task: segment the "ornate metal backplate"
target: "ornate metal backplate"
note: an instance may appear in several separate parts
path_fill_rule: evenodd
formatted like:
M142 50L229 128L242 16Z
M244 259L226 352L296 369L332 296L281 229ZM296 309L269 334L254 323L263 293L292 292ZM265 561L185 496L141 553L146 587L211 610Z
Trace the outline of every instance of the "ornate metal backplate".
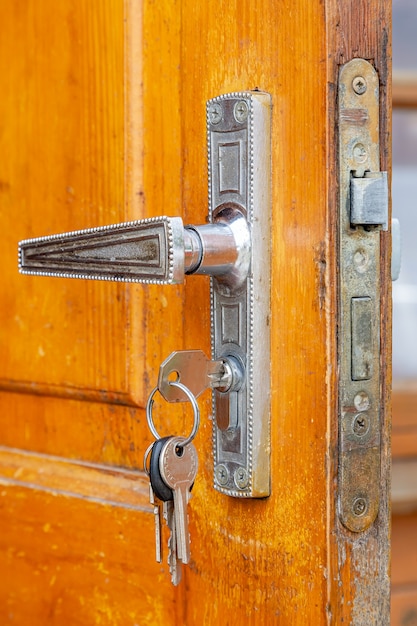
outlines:
M270 338L269 327L270 305L270 226L271 204L271 97L261 92L230 93L207 102L207 117L209 156L209 221L214 223L233 211L242 213L248 221L251 238L249 272L244 282L235 288L220 278L211 278L212 340L212 359L233 357L240 362L245 373L244 382L239 390L225 394L213 391L215 488L223 493L237 497L264 497L270 494Z

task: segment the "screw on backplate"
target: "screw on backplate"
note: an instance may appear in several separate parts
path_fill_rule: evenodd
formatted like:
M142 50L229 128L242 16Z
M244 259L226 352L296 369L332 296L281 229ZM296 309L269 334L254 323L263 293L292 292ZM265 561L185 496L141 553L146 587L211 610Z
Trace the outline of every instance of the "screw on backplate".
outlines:
M359 517L364 515L366 513L368 506L366 498L362 497L357 497L353 502L352 506L352 510L355 516Z
M234 115L236 120L241 123L245 121L247 119L248 115L248 106L246 102L242 100L236 103L234 109Z
M220 464L216 467L215 472L215 476L218 484L224 487L227 483L229 478L229 474L228 470L225 465Z
M353 79L352 84L353 90L354 90L356 94L361 95L365 93L367 89L367 84L365 79L361 76L358 76Z
M352 425L352 429L355 434L359 436L363 436L368 432L369 428L369 416L365 413L358 413L354 418Z
M218 103L212 103L209 108L209 118L211 123L213 124L217 124L221 121L222 117L222 108L220 104Z
M234 474L234 480L236 485L239 489L243 489L248 485L249 479L248 474L245 468L241 467L237 468Z

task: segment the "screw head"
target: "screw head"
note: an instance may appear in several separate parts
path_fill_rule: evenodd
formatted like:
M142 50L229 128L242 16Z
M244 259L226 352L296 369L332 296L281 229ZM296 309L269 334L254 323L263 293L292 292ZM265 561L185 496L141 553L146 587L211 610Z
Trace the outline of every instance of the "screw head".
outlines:
M363 163L367 160L368 156L367 150L365 146L361 143L358 143L354 145L353 150L353 155L355 159L358 163Z
M355 516L360 517L364 515L367 511L368 507L368 505L367 501L365 497L357 497L353 502L352 506L352 510Z
M209 110L209 118L211 123L214 124L218 124L221 120L223 115L222 106L218 103L215 102L210 105Z
M358 413L354 418L352 424L352 429L354 433L359 436L363 436L367 434L369 430L370 424L369 416L365 413Z
M243 489L247 486L249 481L249 477L246 469L242 467L240 467L235 470L234 476L234 480L236 485L239 489Z
M217 482L220 486L224 486L228 483L229 477L229 472L226 466L222 464L221 464L216 467L215 472L215 477Z
M356 270L361 274L365 273L368 268L369 264L369 256L366 250L362 248L358 248L353 255L353 259L354 265Z
M242 100L238 102L237 102L234 107L234 116L236 120L240 123L242 123L247 119L248 115L248 106L246 102Z
M352 84L353 89L357 95L362 95L366 92L367 88L367 84L365 78L361 76L358 76L353 79Z
M354 405L357 411L365 411L369 409L371 404L370 399L367 393L363 391L360 391L355 395L354 400Z

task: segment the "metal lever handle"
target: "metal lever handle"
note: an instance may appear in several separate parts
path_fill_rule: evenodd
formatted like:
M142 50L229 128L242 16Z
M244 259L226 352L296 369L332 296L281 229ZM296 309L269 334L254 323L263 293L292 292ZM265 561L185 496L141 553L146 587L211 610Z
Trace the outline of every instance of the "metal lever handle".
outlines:
M184 274L198 273L229 277L230 282L237 285L245 279L249 268L250 248L250 236L246 220L241 212L233 208L224 209L213 224L183 227L182 218L165 216L70 232L21 241L19 245L19 271L25 274L160 284L175 284L183 282Z

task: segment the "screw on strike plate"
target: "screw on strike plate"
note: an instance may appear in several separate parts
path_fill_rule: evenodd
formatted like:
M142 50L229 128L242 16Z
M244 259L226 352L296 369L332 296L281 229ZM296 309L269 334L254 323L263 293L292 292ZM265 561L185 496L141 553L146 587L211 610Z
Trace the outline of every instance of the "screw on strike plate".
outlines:
M352 84L353 90L354 90L356 94L361 95L365 93L367 89L367 84L365 79L361 76L358 76L353 79Z
M368 508L368 504L366 498L362 497L357 497L353 502L352 506L352 510L355 516L359 517L364 515L366 512Z
M355 395L354 400L354 404L355 408L359 411L365 411L369 409L371 404L370 399L367 393L363 391L361 391Z
M368 156L368 153L366 148L362 143L358 143L353 146L353 155L355 159L358 163L363 163L367 160Z
M352 425L352 429L354 433L358 436L362 436L366 434L369 430L370 423L368 415L365 413L358 413L354 418Z

